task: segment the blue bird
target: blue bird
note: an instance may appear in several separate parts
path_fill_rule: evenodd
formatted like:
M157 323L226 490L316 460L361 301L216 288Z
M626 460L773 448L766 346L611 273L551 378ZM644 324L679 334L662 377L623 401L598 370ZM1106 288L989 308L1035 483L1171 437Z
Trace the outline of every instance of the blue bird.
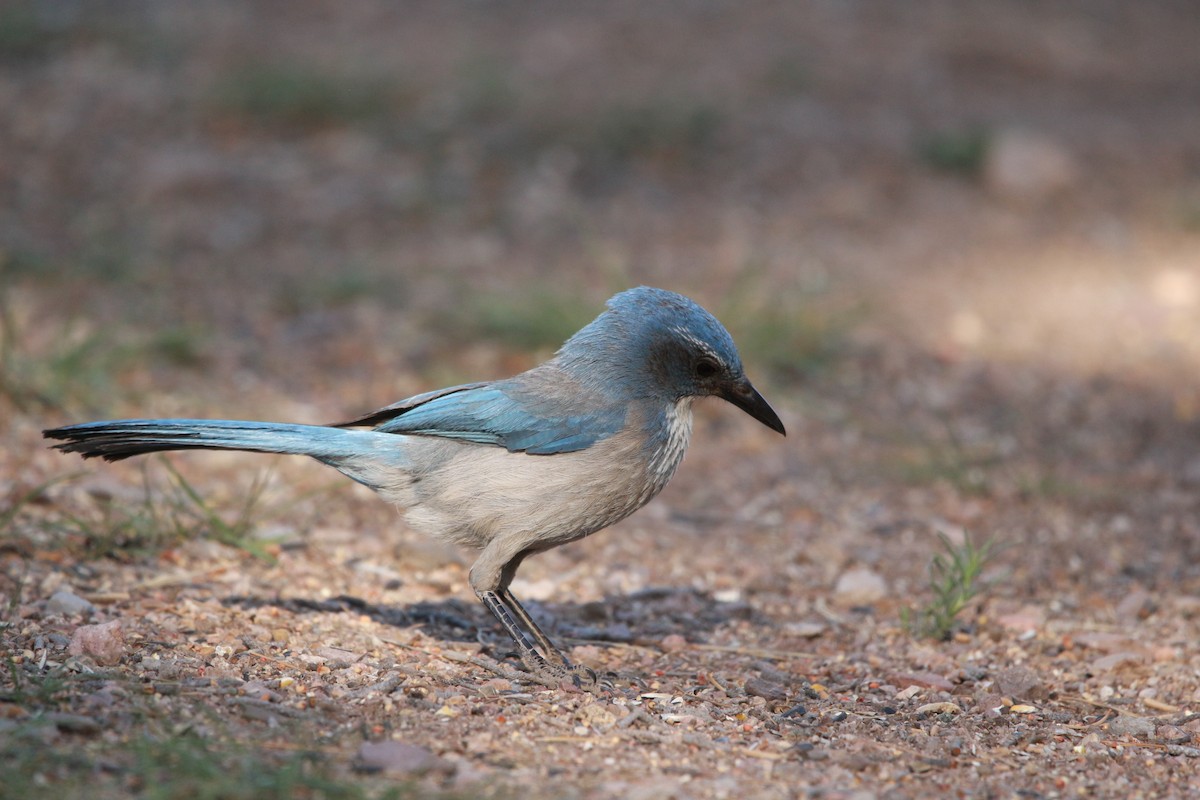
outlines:
M747 379L732 337L717 319L690 299L667 290L639 287L614 295L601 315L569 339L549 361L505 380L466 384L418 395L345 423L323 426L266 422L183 419L141 419L93 422L43 431L59 450L112 461L151 452L190 449L217 449L305 455L329 465L407 510L407 522L427 534L481 551L468 576L476 595L512 638L526 667L544 682L595 683L592 671L569 663L513 595L509 585L526 557L584 537L629 516L663 489L680 463L691 438L693 399L708 396L722 397L782 435L786 431L779 417Z

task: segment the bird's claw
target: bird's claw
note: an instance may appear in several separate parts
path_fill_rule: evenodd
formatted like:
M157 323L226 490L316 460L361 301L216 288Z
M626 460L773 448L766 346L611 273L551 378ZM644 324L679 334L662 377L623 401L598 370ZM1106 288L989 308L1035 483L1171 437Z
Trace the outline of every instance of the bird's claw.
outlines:
M592 669L582 665L568 665L566 668L571 677L572 681L578 688L587 690L590 687L597 687L600 683L597 673Z
M537 681L548 687L580 692L597 693L608 692L614 690L614 685L607 675L601 676L594 670L583 665L573 664L566 661L560 664L543 660L523 659L526 667Z

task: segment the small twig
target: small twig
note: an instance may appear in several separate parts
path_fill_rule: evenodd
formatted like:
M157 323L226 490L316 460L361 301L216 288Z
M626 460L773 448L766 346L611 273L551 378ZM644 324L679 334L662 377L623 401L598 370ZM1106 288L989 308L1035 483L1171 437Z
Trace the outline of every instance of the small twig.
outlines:
M383 695L389 695L403 683L407 678L407 676L397 675L393 675L375 684L357 689L348 693L350 697L356 698L369 696L378 694Z
M721 652L779 661L797 658L818 658L817 654L799 651L789 651L748 647L701 644L689 644L688 647L706 651Z
M127 591L110 591L106 592L95 592L85 593L84 598L93 603L105 604L126 601L131 599L131 594Z
M1142 703L1149 708L1167 713L1176 713L1180 711L1179 707L1150 698L1142 698Z
M668 742L672 739L668 734L657 731L636 729L623 731L622 736L633 739L636 741L650 743L661 743Z
M494 663L468 654L456 651L445 651L430 654L455 663L469 664L491 672L510 681L522 681L537 680L537 676L527 673L523 673L498 662Z
M217 568L178 573L157 575L130 585L128 590L132 591L161 588L192 583L198 578L212 576L224 570L224 568Z
M240 658L244 656L253 656L265 661L287 667L293 667L293 664L285 660L273 657L257 651L247 650L233 655L234 659Z
M1099 740L1106 746L1112 748L1136 747L1150 749L1161 750L1165 750L1169 749L1170 745L1156 742L1124 741L1108 740Z
M1114 714L1119 715L1122 713L1119 709L1109 704L1096 701L1084 696L1080 696L1073 699L1096 708L1101 708Z
M744 748L736 748L733 753L753 758L774 761L785 760L789 757L786 754L757 750L742 747Z
M629 713L615 723L617 729L623 729L627 728L640 719L650 722L652 721L648 714L647 715L644 706L633 706Z

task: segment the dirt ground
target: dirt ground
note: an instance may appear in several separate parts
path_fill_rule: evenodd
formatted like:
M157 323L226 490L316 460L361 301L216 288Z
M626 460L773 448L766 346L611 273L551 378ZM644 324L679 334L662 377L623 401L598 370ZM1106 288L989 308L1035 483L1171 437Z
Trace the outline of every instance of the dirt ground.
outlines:
M0 6L0 763L0 797L450 797L619 798L1186 797L1200 792L1200 430L1200 15L1190 1L1021 2L339 3L15 2ZM531 683L466 585L469 556L424 539L372 494L313 462L210 452L103 465L48 451L39 431L66 422L122 416L203 416L329 423L441 385L505 376L542 360L617 290L642 283L675 288L714 310L740 343L750 374L787 423L786 440L716 400L700 406L692 448L672 484L651 505L610 530L526 562L514 590L578 662L616 674L613 689L593 695ZM993 541L969 603L939 635L926 631L934 558Z

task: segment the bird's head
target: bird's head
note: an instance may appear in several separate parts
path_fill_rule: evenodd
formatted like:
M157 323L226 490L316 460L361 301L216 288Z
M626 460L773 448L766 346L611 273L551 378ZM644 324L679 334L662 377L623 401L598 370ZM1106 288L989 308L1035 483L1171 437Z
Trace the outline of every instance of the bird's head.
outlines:
M564 345L560 355L582 355L598 345L605 351L618 353L620 359L632 368L637 389L675 400L691 397L715 396L727 400L773 430L785 435L785 427L776 413L746 377L737 349L730 334L714 316L691 300L677 293L649 287L640 287L619 293L607 301L608 310Z

